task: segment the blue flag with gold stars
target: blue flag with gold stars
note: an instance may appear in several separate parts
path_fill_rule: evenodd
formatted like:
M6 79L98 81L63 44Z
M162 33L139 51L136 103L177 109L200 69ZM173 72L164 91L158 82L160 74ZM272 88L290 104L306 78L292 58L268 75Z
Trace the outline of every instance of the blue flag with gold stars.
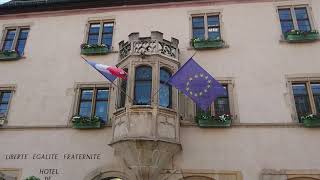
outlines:
M217 81L206 71L198 64L191 58L171 77L168 83L175 87L193 100L200 108L207 111L210 106L217 97L222 96L227 93L225 88Z

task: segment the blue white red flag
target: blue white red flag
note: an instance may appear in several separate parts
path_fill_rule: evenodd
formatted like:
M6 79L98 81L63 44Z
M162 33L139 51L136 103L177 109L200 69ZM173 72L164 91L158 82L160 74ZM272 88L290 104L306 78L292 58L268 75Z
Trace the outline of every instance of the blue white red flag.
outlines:
M115 66L108 66L103 64L99 64L91 61L87 61L86 59L86 62L92 66L95 69L99 72L106 78L110 81L113 82L117 77L122 79L126 79L127 75L127 73L122 69Z
M227 93L225 88L217 81L206 71L198 64L191 58L172 76L168 82L189 97L202 109L206 111L217 97L225 95Z

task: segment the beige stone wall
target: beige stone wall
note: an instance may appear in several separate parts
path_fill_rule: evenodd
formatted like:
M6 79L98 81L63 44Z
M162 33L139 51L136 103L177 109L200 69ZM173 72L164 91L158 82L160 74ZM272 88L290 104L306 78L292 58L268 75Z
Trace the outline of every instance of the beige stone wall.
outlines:
M224 49L200 51L193 58L215 77L222 78L229 77L234 80L234 90L237 97L235 103L239 123L292 123L289 94L286 84L286 75L311 75L320 77L318 57L320 42L297 44L281 43L281 31L275 2L259 2L255 3L209 3L198 5L136 8L118 9L114 10L110 9L69 13L44 14L12 17L0 17L0 27L30 24L30 31L25 51L25 58L18 61L8 62L0 62L0 86L11 84L16 86L8 116L8 126L67 126L71 118L75 84L83 82L105 82L104 78L80 59L80 45L84 40L88 19L115 19L115 27L113 45L115 51L119 51L117 43L127 39L127 35L133 32L139 32L141 36L150 36L150 32L154 30L164 32L164 39L179 38L180 58L182 64L195 52L190 48L189 41L191 36L189 14L198 11L221 11L222 15L223 38L230 47ZM200 129L194 126L182 126L181 133L182 153L175 159L173 168L182 169L222 170L241 171L244 180L254 180L259 178L262 169L319 169L320 162L317 156L320 145L318 139L320 132L316 129L305 129L298 126L239 126L229 129ZM0 130L0 168L22 168L22 178L35 173L42 167L63 169L63 175L55 177L60 180L84 179L86 175L101 166L109 166L115 162L112 149L107 144L111 139L111 127L100 130L80 131L67 128L21 129ZM42 161L3 161L3 154L24 152L34 153L39 152L100 152L104 159L97 161ZM312 8L312 13L316 29L320 29L320 0L296 0L291 3L309 3ZM111 65L118 63L118 53L114 52L105 56L89 57L90 60ZM111 99L111 112L113 112L115 101L113 92Z

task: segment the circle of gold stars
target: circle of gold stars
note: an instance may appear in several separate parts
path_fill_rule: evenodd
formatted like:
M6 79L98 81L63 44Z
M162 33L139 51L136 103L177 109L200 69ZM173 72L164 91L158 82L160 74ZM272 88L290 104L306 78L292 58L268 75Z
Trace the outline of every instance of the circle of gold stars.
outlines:
M204 95L206 93L207 93L210 88L211 88L212 84L211 85L212 81L209 78L209 76L205 76L204 74L200 73L201 74L196 74L193 76L189 77L188 81L186 83L186 89L185 89L189 95L196 97L200 96L200 97ZM207 83L207 84L204 89L201 90L197 92L192 91L189 85L190 85L190 83L194 80L198 79L199 78L203 78Z

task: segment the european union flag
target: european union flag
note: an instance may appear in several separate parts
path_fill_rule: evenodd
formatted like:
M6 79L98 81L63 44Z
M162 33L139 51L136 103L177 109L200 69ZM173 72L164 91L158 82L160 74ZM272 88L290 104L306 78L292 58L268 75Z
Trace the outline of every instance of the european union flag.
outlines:
M207 110L216 98L223 95L227 93L225 88L198 64L191 58L174 74L168 82L189 97L203 110Z

